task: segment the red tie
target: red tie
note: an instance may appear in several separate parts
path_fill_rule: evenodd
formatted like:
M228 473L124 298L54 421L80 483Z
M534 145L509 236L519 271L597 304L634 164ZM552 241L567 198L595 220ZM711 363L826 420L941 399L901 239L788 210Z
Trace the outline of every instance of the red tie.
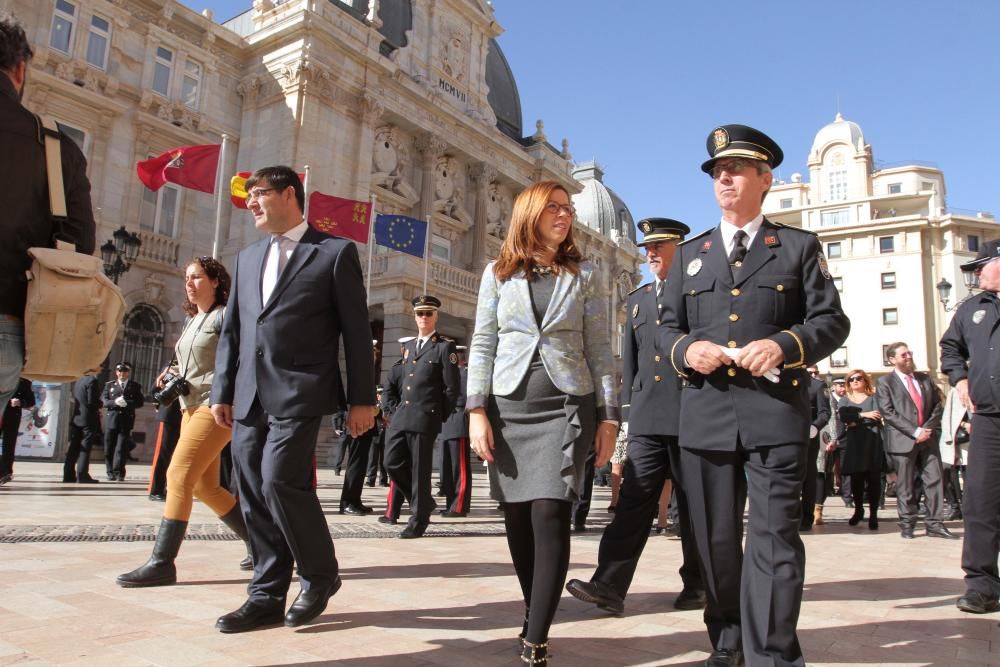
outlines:
M909 393L913 401L917 411L917 422L918 426L922 426L924 420L923 413L923 403L922 398L916 386L912 375L907 375L906 377Z

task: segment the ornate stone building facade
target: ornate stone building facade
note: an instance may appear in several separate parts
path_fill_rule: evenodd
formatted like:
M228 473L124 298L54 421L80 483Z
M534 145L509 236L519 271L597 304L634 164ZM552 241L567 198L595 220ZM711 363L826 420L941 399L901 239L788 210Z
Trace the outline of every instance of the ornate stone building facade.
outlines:
M943 281L951 285L948 307L969 295L958 266L977 255L979 244L1000 237L1000 229L990 213L954 210L947 206L944 173L930 164L877 164L859 126L837 114L835 120L818 131L807 159L808 183L795 173L789 182L776 181L764 202L764 213L772 220L817 232L853 329L843 347L819 366L822 373L841 374L858 367L878 377L890 369L884 355L887 345L900 340L908 342L918 365L936 372L939 368L939 341L951 318L941 303L938 287Z
M553 179L567 187L581 211L578 237L584 253L599 265L609 294L609 327L615 349L620 349L623 295L635 284L642 259L634 244L634 224L619 198L613 208L586 208L579 198L593 188L594 170L575 175L566 140L557 149L548 140L541 122L525 137L516 82L496 39L502 31L490 4L482 0L255 0L251 9L222 24L170 0L7 0L8 8L23 22L36 49L24 103L34 111L51 115L80 143L88 160L101 245L119 225L138 233L142 242L138 261L120 282L130 307L122 340L112 355L136 363L136 379L148 385L168 358L183 323L182 271L189 257L211 253L216 200L210 195L168 185L153 194L135 176L134 163L180 145L219 143L223 133L230 139L223 170L227 175L278 163L310 168L310 190L364 201L374 196L377 210L431 220L429 290L444 301L438 330L465 343L472 333L481 270L498 252L516 193L535 180ZM410 299L423 290L424 261L376 246L371 265L371 315L386 369L399 357L395 339L414 332ZM229 266L239 249L260 238L248 213L225 202L221 256ZM358 247L367 273L367 246Z

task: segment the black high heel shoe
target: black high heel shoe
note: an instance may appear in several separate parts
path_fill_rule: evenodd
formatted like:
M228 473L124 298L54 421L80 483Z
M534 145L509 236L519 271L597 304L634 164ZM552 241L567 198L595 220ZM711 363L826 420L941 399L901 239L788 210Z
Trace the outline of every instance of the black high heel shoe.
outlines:
M523 640L524 647L520 658L523 663L530 665L538 665L547 666L548 650L548 642L536 644Z

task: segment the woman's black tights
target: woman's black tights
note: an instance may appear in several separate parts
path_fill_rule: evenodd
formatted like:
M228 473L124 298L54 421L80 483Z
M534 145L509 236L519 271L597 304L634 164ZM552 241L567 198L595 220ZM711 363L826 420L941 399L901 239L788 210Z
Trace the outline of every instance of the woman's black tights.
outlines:
M568 500L540 499L521 503L504 503L506 533L508 544L527 610L527 624L526 641L534 643L546 642L567 575L570 553L570 518L572 505Z
M875 517L879 508L881 493L881 472L876 469L866 472L854 473L850 476L851 484L851 491L854 498L855 514L863 516L863 501L864 497L862 489L866 491L870 516Z

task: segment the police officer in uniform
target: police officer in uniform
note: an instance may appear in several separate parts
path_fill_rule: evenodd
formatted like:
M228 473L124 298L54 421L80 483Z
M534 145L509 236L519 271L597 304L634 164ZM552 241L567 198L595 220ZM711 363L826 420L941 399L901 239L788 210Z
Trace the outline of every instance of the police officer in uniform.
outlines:
M376 385L377 413L375 417L375 434L372 441L366 473L368 487L374 487L376 483L376 477L379 477L381 486L389 486L388 477L384 465L384 452L387 423L383 407L384 390L382 385Z
M442 427L441 436L443 447L441 477L447 507L440 514L445 517L465 517L469 513L472 485L468 417L465 411L465 401L467 382L467 371L462 354L467 350L467 346L455 346L459 357L460 389L455 408Z
M405 345L416 338L412 336L408 336L398 339L400 346L400 357L390 368L380 404L386 423L383 445L387 442L392 416L398 407L403 373L404 355L406 351ZM387 511L378 518L378 522L396 525L404 498L390 479L387 497ZM385 462L385 454L383 450L383 469Z
M706 142L710 158L701 167L713 179L715 196L723 215L719 225L681 244L667 280L663 324L657 331L657 346L682 379L680 423L681 475L705 580L707 603L704 617L714 650L706 664L713 667L744 664L774 666L805 665L796 633L806 559L799 532L803 478L810 422L806 365L831 355L847 337L850 327L814 233L769 222L761 213L762 203L783 156L776 143L760 131L738 124L713 129ZM745 559L742 544L744 504L748 495L750 503Z
M940 341L941 367L961 402L971 414L972 426L963 503L964 526L965 530L962 553L962 567L965 573L966 592L955 603L960 610L972 613L986 613L1000 610L1000 575L998 571L998 545L1000 541L1000 487L995 478L1000 464L1000 355L997 350L1000 345L1000 239L982 243L976 259L961 266L962 271L975 271L982 292L971 296L957 308L948 329Z
M141 386L129 378L131 367L126 361L116 364L116 379L106 383L102 396L105 409L104 429L105 433L104 447L108 481L125 481L128 448L135 419L135 410L143 405L144 401Z
M691 534L686 499L679 481L679 450L677 442L680 401L680 381L666 357L655 349L655 333L660 324L666 278L678 244L690 230L684 223L666 218L651 218L640 221L639 226L645 237L639 245L645 249L648 264L655 280L634 290L628 297L626 334L624 342L621 402L624 417L628 422L628 443L621 492L614 516L602 535L597 568L589 582L572 578L565 587L575 597L618 615L624 611L624 600L649 533L664 483L669 477L674 479L684 560L679 572L684 586L674 605L677 609L699 609L705 606L705 597L693 538Z
M102 432L100 414L102 389L98 376L103 369L103 365L94 374L86 375L75 383L72 391L75 402L75 411L69 427L69 445L64 462L63 483L95 484L99 482L88 473L92 447L101 443Z
M386 440L385 465L393 486L390 491L395 508L390 504L386 518L398 518L398 507L404 497L410 504L411 518L399 537L406 539L419 538L424 534L435 506L431 484L433 445L445 419L454 410L460 391L458 360L454 341L435 332L441 300L429 295L421 295L411 300L419 336L405 345L398 384L390 382L387 388L388 403L395 406Z

